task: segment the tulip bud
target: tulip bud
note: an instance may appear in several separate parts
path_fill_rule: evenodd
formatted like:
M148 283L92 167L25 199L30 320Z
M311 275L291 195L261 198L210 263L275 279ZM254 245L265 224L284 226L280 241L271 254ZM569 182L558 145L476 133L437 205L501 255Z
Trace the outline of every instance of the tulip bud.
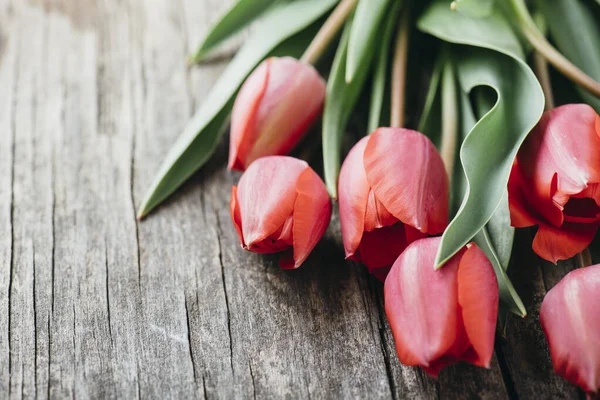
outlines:
M540 320L548 341L555 371L569 381L581 387L586 391L592 393L600 391L600 264L589 267L583 268L570 272L553 288L546 295L542 303L540 314Z
M525 227L539 225L533 244L533 249L540 257L553 262L570 258L584 250L594 238L600 219L600 118L590 106L582 104L570 104L545 112L538 124L532 131L520 149L512 169L508 187L511 217L511 224L516 227Z
M346 257L365 264L371 273L383 281L392 264L408 244L417 239L443 232L448 222L448 180L441 157L429 139L420 133L412 130L392 128L379 128L370 135L362 139L351 149L342 166L339 179L339 206L342 234Z
M297 269L305 260L326 231L331 215L331 203L325 185L319 176L303 161L291 157L281 156L271 156L257 159L242 176L237 187L233 185L230 206L232 219L244 249L259 253L272 253L283 252L279 262L281 269Z
M320 114L325 96L326 84L314 67L289 57L277 58L273 57L266 60L255 69L242 86L233 106L231 123L230 138L229 169L244 170L255 160L264 156L286 154L295 147L314 120Z
M435 378L443 367L463 360L478 366L489 368L494 348L494 341L499 295L497 282L493 267L483 252L473 243L467 246L451 259L439 270L434 269L436 254L441 241L440 236L418 240L409 245L395 262L385 282L384 291L386 312L394 338L399 359L404 365L419 366Z

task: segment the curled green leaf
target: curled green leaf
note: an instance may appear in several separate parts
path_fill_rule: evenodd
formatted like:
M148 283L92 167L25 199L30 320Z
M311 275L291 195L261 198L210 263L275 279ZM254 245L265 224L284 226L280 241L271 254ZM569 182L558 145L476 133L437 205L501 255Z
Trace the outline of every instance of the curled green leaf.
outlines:
M522 59L522 52L518 41L504 17L496 9L489 17L474 19L449 10L445 1L437 1L428 8L417 24L420 29L445 41L467 46L454 46L460 85L466 94L478 86L487 86L497 93L497 101L493 108L480 119L464 140L460 152L461 163L468 182L466 195L458 212L444 233L436 261L438 268L442 265L484 228L499 207L506 189L511 167L518 150L527 135L541 117L544 105L543 92L534 74Z

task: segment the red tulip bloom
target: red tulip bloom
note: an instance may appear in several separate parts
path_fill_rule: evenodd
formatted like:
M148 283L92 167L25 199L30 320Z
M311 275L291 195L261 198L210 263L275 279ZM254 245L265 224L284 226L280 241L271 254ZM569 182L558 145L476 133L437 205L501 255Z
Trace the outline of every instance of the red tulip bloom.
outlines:
M299 141L321 111L326 89L326 84L314 67L289 57L278 58L272 57L260 64L247 79L241 88L233 107L232 113L229 161L228 165L229 169L244 170L255 160L263 156L287 154Z
M600 118L590 106L582 104L573 104L559 107L545 113L539 123L531 132L521 148L513 167L508 185L512 226L525 227L539 225L533 244L534 251L541 257L555 263L559 260L567 259L584 250L594 237L600 222Z
M435 378L443 367L463 360L482 367L489 368L494 348L494 340L499 297L497 281L492 265L483 252L473 243L467 246L447 262L443 268L434 271L435 256L441 241L440 237L419 239L408 246L394 264L385 282L385 309L393 334L399 359L404 365L419 366Z
M281 156L270 156L257 159L241 177L238 186L233 186L230 207L232 219L244 249L259 253L272 253L283 252L280 262L281 269L296 269L303 263L325 232L331 218L331 203L323 181L305 162L291 157Z
M419 238L443 232L448 222L448 180L441 157L429 139L419 132L396 128L379 128L356 144L349 153L342 166L339 179L339 207L343 241L347 258L364 263L373 274L383 281L392 264L408 244Z
M566 275L558 284L547 293L543 301L540 312L540 320L549 344L554 368L557 373L573 383L592 393L600 391L600 264L589 267L575 270Z

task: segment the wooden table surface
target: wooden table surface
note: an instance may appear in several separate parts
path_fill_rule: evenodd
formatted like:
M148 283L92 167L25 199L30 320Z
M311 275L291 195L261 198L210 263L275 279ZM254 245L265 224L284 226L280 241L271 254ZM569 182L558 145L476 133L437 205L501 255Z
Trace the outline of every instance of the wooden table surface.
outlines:
M512 275L530 313L527 319L509 318L506 339L497 338L496 355L489 371L462 364L446 369L436 382L415 368L402 366L396 359L393 341L383 310L382 285L358 265L343 261L338 218L334 217L328 234L301 270L280 271L273 256L254 255L241 250L227 210L231 185L238 178L225 170L226 150L224 145L213 161L160 209L138 224L134 214L162 159L228 60L187 70L184 59L231 0L0 0L0 398L308 398L508 398L534 399L582 397L581 392L553 374L547 347L537 317L543 294L571 268L570 262L555 266L541 262L528 250L531 232L520 233L519 262L512 266Z

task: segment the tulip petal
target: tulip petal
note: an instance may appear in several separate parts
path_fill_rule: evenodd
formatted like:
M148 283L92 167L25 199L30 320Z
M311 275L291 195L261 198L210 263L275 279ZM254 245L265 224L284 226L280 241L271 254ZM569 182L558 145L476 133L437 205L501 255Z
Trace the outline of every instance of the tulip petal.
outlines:
M255 129L256 123L257 110L266 91L269 77L269 70L272 58L266 60L262 63L251 73L242 86L236 98L232 111L230 134L230 143L228 169L244 170L249 164L239 156L247 154L256 137L257 133Z
M448 180L441 157L429 139L419 132L406 129L388 128L379 128L370 135L364 154L364 162L367 179L377 198L389 212L401 221L429 234L442 233L448 222Z
M518 161L526 181L531 183L524 188L528 191L526 198L535 203L536 208L552 225L561 226L560 214L569 197L585 190L589 183L600 183L600 138L595 127L597 115L590 106L583 104L569 104L545 112L539 123L531 132L518 153Z
M598 224L578 224L565 222L562 227L558 228L545 224L540 224L533 242L533 249L536 254L541 257L556 264L557 260L563 260L571 258L585 249L590 244L594 237L597 230Z
M340 171L338 188L339 192L339 210L342 236L346 257L350 258L354 255L358 248L364 231L366 210L370 188L366 177L363 160L364 150L368 141L368 137L364 137L358 142L354 146L350 151L344 161Z
M558 284L547 293L542 303L540 314L540 320L550 346L550 350L554 367L557 373L571 382L580 386L586 391L592 393L600 391L600 323L600 264L575 270L566 275Z
M539 224L539 219L532 214L529 209L529 204L522 190L523 180L518 163L515 159L511 172L508 184L508 190L511 225L514 227L521 228L528 227Z
M286 154L295 147L314 120L321 112L326 90L326 84L317 71L312 65L306 64L291 57L283 57L281 58L273 58L270 67L266 90L256 111L257 117L256 123L257 135L254 143L247 155L247 165L258 158L269 155Z
M458 301L462 311L463 322L468 339L474 351L466 355L465 360L479 366L489 368L494 349L494 341L498 309L499 293L497 280L493 267L483 251L472 242L461 256L458 271Z
M441 241L440 237L419 239L407 247L394 264L385 282L384 291L386 312L393 334L399 359L404 365L418 365L428 368L426 371L434 375L447 363L453 362L444 355L453 347L460 332L459 326L458 289L456 282L458 270L458 258L454 257L440 270L434 270L436 253Z
M250 248L253 244L257 244L280 230L293 211L296 198L296 184L300 175L308 168L308 163L294 158L282 156L271 156L262 158L251 164L240 179L237 190L238 205L242 221L241 226L245 244Z
M293 244L294 252L293 256L294 260L293 268L298 268L305 260L324 234L330 222L332 208L330 199L328 193L324 184L320 177L308 166L299 177L296 186L297 195L294 207L293 218Z
M232 185L232 191L230 203L230 212L233 224L239 237L242 246L245 246L241 225L241 217L239 207L237 201L237 187Z
M366 211L365 214L365 231L371 231L380 228L393 225L400 221L392 215L376 197L374 191L371 190L369 193Z
M408 244L406 238L405 225L399 222L394 225L377 229L370 232L364 232L360 245L353 259L364 264L368 267L369 271L382 281L385 281L385 278L392 265Z

